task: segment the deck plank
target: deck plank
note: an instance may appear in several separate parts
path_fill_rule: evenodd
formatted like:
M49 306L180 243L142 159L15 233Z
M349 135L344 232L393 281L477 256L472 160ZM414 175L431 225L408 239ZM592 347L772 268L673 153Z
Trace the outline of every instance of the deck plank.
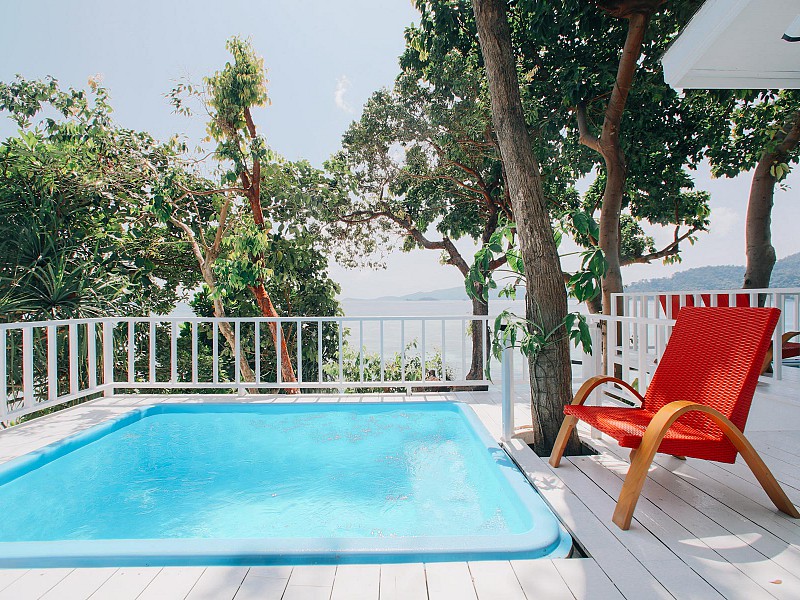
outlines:
M0 600L37 600L55 586L74 570L73 569L63 568L56 568L52 569L33 569L26 572L25 574L18 578L0 592Z
M335 580L336 565L301 565L294 566L283 596L283 600L329 600Z
M566 559L553 561L555 566L575 597L581 600L621 600L625 598L606 574L593 560L583 559ZM637 598L648 598L647 593L643 591Z
M552 560L541 559L533 560L517 560L511 561L511 565L516 575L522 589L528 599L543 600L571 600L575 598L569 587L562 577Z
M292 567L253 567L249 570L235 596L235 600L281 600L285 592L292 569Z
M117 570L90 596L91 600L135 600L150 584L161 571L161 567L125 567Z
M137 600L161 600L165 598L185 598L197 582L207 567L166 567L161 570L144 590L137 598Z
M747 481L728 472L711 461L690 460L685 463L668 467L670 471L692 485L714 497L739 514L763 527L787 543L794 544L800 543L800 525L777 511L762 488L756 483ZM667 461L673 463L670 459L657 455L655 461L658 465L667 466Z
M0 592L28 572L28 569L0 569Z
M469 569L471 573L478 600L526 600L526 596L516 575L509 561L475 561L469 563Z
M684 503L686 510L681 510L674 498L662 498L662 502L657 505L650 500L657 483L647 481L634 516L635 521L632 531L637 525L650 531L682 560L724 595L737 594L746 594L748 598L790 597L795 577L777 564L771 563L762 555L741 540L716 526L701 513ZM599 464L596 457L574 457L571 462L586 472L610 497L617 497L622 486L622 479L611 469ZM790 584L783 588L770 589L770 579L781 579L781 574ZM676 511L677 520L669 514ZM622 463L626 471L628 464ZM604 457L610 467L608 457Z
M381 564L380 581L380 600L427 600L428 596L424 564L418 563L394 563L394 564Z
M718 532L729 532L738 537L741 542L749 545L784 568L793 573L800 573L800 548L795 544L789 544L755 522L734 511L713 496L688 483L657 463L651 470L649 478L659 486L650 485L643 491L652 495L651 499L662 508L674 508L678 519L683 519L682 515L686 510L686 505L702 513L721 528ZM628 464L620 465L609 464L610 457L601 457L598 462L606 464L620 476L624 476ZM661 498L667 499L662 506Z
M88 598L102 586L107 581L111 578L118 569L116 568L83 568L74 570L46 593L42 596L42 600L84 600Z
M610 519L614 505L598 487L565 460L561 468L553 470L546 462L529 452L520 452L520 442L514 441L506 445L526 474L561 518L565 525L573 531L577 531L580 542L591 555L598 566L618 585L625 596L634 600L645 592L651 598L673 598L664 587L638 560L639 552L649 551L662 560L670 560L675 557L662 544L653 542L648 534L642 533L626 536L616 530ZM627 545L634 547L633 552Z
M378 600L380 592L380 585L381 569L379 564L345 564L337 567L331 596L331 600Z
M248 567L207 567L186 597L186 600L232 600L236 595L249 569Z
M425 563L429 600L478 600L468 566L466 562L456 563Z

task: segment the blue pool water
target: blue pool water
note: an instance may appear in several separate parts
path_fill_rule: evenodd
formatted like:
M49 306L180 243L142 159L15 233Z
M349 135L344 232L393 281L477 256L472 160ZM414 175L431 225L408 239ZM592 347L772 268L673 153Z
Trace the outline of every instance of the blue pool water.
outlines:
M229 404L159 405L138 411L10 463L0 469L0 566L112 564L274 564L282 562L371 562L553 556L564 556L572 544L560 524L502 450L495 445L470 409L454 403L358 404Z

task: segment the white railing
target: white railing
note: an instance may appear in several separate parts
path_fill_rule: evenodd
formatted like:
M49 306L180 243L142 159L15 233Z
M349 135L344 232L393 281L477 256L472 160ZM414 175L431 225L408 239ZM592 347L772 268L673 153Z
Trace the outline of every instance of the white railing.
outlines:
M472 353L471 327L480 326L486 333L490 318L469 316L232 318L125 317L0 324L0 423L94 394L111 395L117 390L230 389L246 394L246 390L333 389L342 392L348 389L439 389L490 384L482 372L479 379L467 379ZM284 373L283 360L289 360L297 380L293 381ZM253 374L252 381L246 377L244 362ZM483 363L490 358L483 343ZM285 343L289 356L282 356ZM223 334L230 333L231 343Z
M635 318L671 320L675 318L679 309L686 306L765 306L779 308L782 312L773 337L772 379L777 380L784 379L782 337L787 332L800 330L800 288L769 288L771 289L700 290L681 292L655 292L614 294L612 303L618 315Z

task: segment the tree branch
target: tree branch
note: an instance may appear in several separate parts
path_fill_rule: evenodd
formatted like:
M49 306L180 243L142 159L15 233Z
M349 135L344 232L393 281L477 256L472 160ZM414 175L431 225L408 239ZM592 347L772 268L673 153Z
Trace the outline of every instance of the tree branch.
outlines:
M680 236L677 233L678 229L676 227L676 235L673 241L659 251L637 257L629 257L623 258L620 262L620 266L626 266L632 264L648 264L654 260L665 258L669 256L677 255L680 251L679 244L693 234L702 230L698 227L693 227Z
M193 253L198 261L202 271L206 264L206 261L199 244L196 239L194 233L189 226L173 216L170 216L170 222L183 231L192 248Z
M222 206L219 214L217 230L215 234L214 242L211 247L211 251L217 256L219 255L221 244L225 231L230 203L230 199L226 199Z
M601 152L599 141L597 137L590 133L586 116L586 103L582 101L578 104L576 112L578 128L579 130L579 142L584 145L598 152Z
M619 126L636 70L641 51L643 41L651 13L635 13L628 16L628 31L619 64L613 90L606 109L601 140L608 140L619 135Z

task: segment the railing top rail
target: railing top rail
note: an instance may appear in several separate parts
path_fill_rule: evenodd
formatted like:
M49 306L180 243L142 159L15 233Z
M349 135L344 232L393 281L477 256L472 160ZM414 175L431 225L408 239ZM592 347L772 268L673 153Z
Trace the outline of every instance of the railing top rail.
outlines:
M792 288L769 288L747 289L738 288L732 289L713 289L691 290L669 291L628 292L616 293L612 294L612 297L619 297L671 295L711 294L800 294L800 287Z
M0 323L0 329L17 329L34 327L63 326L78 324L125 323L129 322L182 323L223 323L250 323L254 322L277 323L313 322L408 321L487 321L496 317L487 315L402 315L380 316L305 316L283 317L207 317L168 315L159 316L124 316L93 318L68 319L47 321L25 321L6 323Z

